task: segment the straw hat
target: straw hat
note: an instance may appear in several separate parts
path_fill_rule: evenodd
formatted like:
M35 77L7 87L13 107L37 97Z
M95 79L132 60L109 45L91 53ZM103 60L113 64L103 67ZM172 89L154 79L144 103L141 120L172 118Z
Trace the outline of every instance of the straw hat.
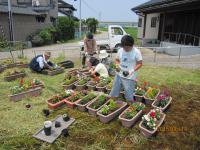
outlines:
M100 59L103 59L108 57L109 55L106 50L101 50L99 56Z
M44 55L50 57L51 56L51 52L45 52Z

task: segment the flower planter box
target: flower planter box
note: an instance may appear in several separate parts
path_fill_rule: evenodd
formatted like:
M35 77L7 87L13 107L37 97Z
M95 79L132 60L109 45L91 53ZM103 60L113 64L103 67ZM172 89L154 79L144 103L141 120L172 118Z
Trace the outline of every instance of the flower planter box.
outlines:
M1 73L7 68L5 66L0 66L0 73Z
M8 69L16 67L18 65L15 63L11 64L8 64L4 66Z
M112 89L110 89L106 88L106 93L109 94L110 94L110 93Z
M28 68L29 66L29 64L25 64L20 63L16 64L16 67L24 68Z
M97 101L99 97L98 97L93 100L95 101L93 101L89 104L87 105L88 113L93 116L96 117L97 117L97 112L104 106L103 105L107 103L109 99L109 97L107 97L107 99L105 103L103 104L102 105L102 106L98 107L100 108L94 109L90 107L94 104L93 103Z
M172 101L172 97L171 96L166 106L164 107L158 107L159 100L157 99L152 103L152 107L155 108L161 109L163 112L168 108Z
M133 95L135 96L135 100L138 102L142 102L144 97L144 96L137 95Z
M137 121L141 118L143 114L143 110L141 110L131 119L126 119L124 116L124 115L129 108L127 108L119 117L119 119L124 127L130 128L131 127L135 125Z
M78 68L75 68L70 70L69 69L68 73L76 73L76 75L79 70Z
M96 83L93 81L89 81L87 84L88 90L91 91L95 91L96 89ZM95 83L95 85L91 85L91 83Z
M151 131L151 130L146 129L144 125L143 124L142 125L143 121L140 122L139 127L142 134L147 138L149 138L153 136L154 134L155 136L155 134L160 126L161 126L165 119L166 115L163 113L161 113L161 117L156 123L157 125L155 129Z
M148 105L152 105L152 104L156 99L159 94L160 94L160 90L158 88L158 92L154 99L147 98L145 93L145 96L144 94L145 103ZM147 90L146 94L148 92Z
M77 105L75 103L78 101L80 101L80 99L74 102L72 102L69 100L75 96L76 95L72 95L71 97L65 99L64 101L66 104L68 108L70 108L75 109L73 108Z
M19 78L24 78L26 75L26 73L20 73L12 75L8 76L5 76L4 79L6 81L11 81L15 80Z
M36 97L40 95L41 95L42 89L41 87L37 87L39 88L30 89L27 91L17 94L13 95L9 95L11 101L15 101L15 102L20 100L26 97L26 96L29 97Z
M56 109L61 106L65 103L64 99L54 104L52 103L52 99L48 99L50 100L47 100L48 108L54 110L52 109Z
M82 101L80 100L75 103L78 108L79 111L86 112L87 110L87 105L88 105L93 102L97 97L98 99L98 96L96 97L95 98L91 100L87 103L83 105L78 102Z
M104 123L108 123L116 117L122 112L123 112L127 105L127 103L122 101L117 101L117 104L121 106L118 108L118 109L111 113L107 115L106 116L101 114L99 109L98 113L97 111L97 115L98 115L101 122ZM109 101L105 104L105 105L109 103Z
M64 72L64 69L62 68L58 68L55 70L43 70L42 73L48 75L52 76L60 74Z
M80 91L86 89L87 85L87 83L86 83L83 85L78 85L78 82L76 82L75 85L77 91Z
M97 91L101 92L105 92L106 90L106 86L102 87L100 87L97 85L96 87Z
M73 89L75 89L75 83L78 81L75 81L75 82L69 85L63 85L65 84L62 85L64 90Z

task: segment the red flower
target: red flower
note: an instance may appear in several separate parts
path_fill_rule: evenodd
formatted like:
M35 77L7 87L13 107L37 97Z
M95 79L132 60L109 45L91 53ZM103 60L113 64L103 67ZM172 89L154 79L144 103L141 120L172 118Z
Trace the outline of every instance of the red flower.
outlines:
M155 112L151 112L150 115L152 118L155 118L156 113Z
M144 86L147 86L148 84L149 83L145 81L144 84Z
M24 83L24 79L22 77L20 80L20 85L22 86Z

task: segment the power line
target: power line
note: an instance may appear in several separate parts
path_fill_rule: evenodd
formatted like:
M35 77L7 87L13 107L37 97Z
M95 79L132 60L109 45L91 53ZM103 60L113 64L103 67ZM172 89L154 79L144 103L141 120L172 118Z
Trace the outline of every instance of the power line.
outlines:
M99 14L99 12L93 8L84 0L82 0L85 5L86 6L92 11L97 14Z

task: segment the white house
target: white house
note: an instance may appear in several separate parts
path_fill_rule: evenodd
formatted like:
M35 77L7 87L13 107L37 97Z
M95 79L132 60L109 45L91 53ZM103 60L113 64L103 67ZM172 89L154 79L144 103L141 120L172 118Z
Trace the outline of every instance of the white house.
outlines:
M200 0L151 0L143 4L131 9L139 16L138 27L138 39L141 39L143 43L143 46L147 46L157 44L162 44L166 46L183 45L200 46ZM197 52L200 53L200 51Z

